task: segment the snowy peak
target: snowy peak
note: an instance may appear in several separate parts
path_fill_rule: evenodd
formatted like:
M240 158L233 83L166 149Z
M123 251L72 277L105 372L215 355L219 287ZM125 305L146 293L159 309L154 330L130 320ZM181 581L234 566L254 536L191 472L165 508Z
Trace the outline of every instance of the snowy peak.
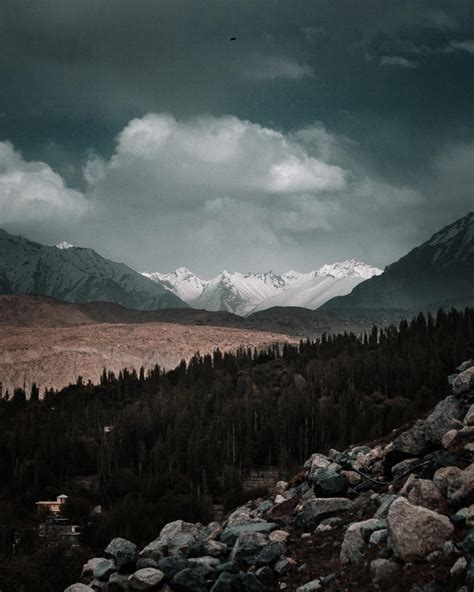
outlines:
M198 297L202 292L207 284L206 280L202 280L185 267L181 267L172 272L168 273L152 272L143 272L144 276L154 281L163 285L179 297L186 302Z
M300 306L314 309L333 296L347 294L355 285L368 278L381 274L381 270L356 260L349 260L326 265L318 270L302 273L293 270L282 274L273 271L240 273L225 270L209 280L203 280L184 267L180 267L174 272L165 274L157 272L152 273L144 272L145 276L165 286L194 308L212 311L226 311L245 316L256 310L261 310L274 306Z
M474 254L474 211L470 213L434 234L428 241L419 247L419 251L432 251L431 263L437 267L444 267L451 264L471 260Z
M65 241L63 241L55 245L56 248L60 250L66 250L74 247L75 246Z
M341 262L337 262L333 264L327 264L321 267L316 273L320 276L331 276L338 279L355 277L353 278L369 279L374 276L382 274L382 270L368 265L360 261L351 259Z

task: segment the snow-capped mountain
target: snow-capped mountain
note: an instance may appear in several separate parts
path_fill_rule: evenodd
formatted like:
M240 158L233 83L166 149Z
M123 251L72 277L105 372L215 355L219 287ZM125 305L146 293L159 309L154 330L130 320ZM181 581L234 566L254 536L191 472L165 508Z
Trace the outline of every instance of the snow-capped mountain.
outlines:
M22 237L12 235L0 229L0 294L32 294L43 295L72 302L109 301L134 309L148 310L175 307L188 307L185 303L163 285L151 281L124 264L105 259L91 249L74 247L45 246Z
M255 273L223 272L209 280L201 279L185 268L181 268L171 273L143 273L149 278L162 283L194 308L212 311L227 311L243 316L275 306L297 306L314 309L336 295L348 294L352 288L369 277L382 273L379 269L355 260L350 260L323 266L321 269L307 273L292 271L281 274L274 272Z
M156 282L160 283L174 293L180 298L186 302L199 297L209 282L201 279L184 267L181 267L170 273L148 272L143 272L143 275Z
M461 307L474 305L474 212L472 212L437 232L429 239L396 262L386 267L384 273L378 277L374 277L355 287L349 295L335 298L324 305L323 309L346 310L368 309L391 310L429 309L434 310L440 307Z

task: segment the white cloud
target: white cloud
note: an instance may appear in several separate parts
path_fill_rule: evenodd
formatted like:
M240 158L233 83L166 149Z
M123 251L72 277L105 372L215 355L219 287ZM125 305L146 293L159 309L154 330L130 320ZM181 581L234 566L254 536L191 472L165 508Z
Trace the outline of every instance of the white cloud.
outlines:
M411 60L401 56L382 56L380 60L380 65L391 66L397 66L405 68L416 68L417 64Z
M121 194L126 202L132 195L136 205L148 203L163 204L197 204L227 195L237 196L244 200L261 200L273 195L290 195L303 192L326 192L339 191L346 186L346 171L339 166L327 162L304 145L296 135L286 134L232 116L196 118L182 122L167 114L148 114L142 118L132 120L118 136L116 150L109 163L99 163L99 174L91 173L97 166L96 156L85 168L95 198L119 201ZM329 142L329 135L320 131L321 144ZM327 155L327 145L320 151Z
M247 78L257 80L273 80L278 79L297 80L314 75L311 67L305 64L300 64L291 58L276 56L256 54L248 57L242 67L242 74Z
M0 218L5 224L52 221L58 222L68 219L76 219L86 213L88 209L88 202L81 192L68 188L60 175L54 172L48 164L33 161L27 162L10 142L0 142Z

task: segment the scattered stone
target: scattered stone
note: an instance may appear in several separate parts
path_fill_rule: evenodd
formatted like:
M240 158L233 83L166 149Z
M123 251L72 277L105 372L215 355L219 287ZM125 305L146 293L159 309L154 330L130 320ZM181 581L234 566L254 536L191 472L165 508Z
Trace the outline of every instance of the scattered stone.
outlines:
M401 568L399 564L389 559L380 558L373 560L370 564L370 569L372 576L372 581L375 587L384 591L392 589L398 586L399 578L401 574Z
M277 524L264 521L259 522L251 522L235 525L224 529L221 535L221 542L225 543L228 546L233 546L242 533L260 533L268 535L274 530L279 529Z
M411 470L420 464L420 460L416 458L415 459L411 458L412 459L406 459L398 463L391 468L391 472L394 480L397 481Z
M133 568L138 558L138 550L135 544L123 538L114 538L109 544L104 551L105 555L113 558L119 571L124 571Z
M88 586L81 583L75 583L65 589L64 592L94 592L94 590Z
M258 555L256 559L256 563L257 567L261 567L267 565L272 566L280 559L283 554L285 549L283 543L279 542L275 542L264 546Z
M253 532L243 531L236 541L230 556L231 560L237 561L243 563L248 566L254 565L257 557L266 543L266 538L261 532Z
M256 576L264 583L271 583L274 579L274 571L268 566L264 566L259 568L258 568L255 573Z
M433 481L426 479L420 479L414 478L406 488L404 488L404 494L412 504L422 506L434 510L439 509L445 505L445 501L440 491Z
M459 455L467 445L471 444L474 440L474 426L465 426L461 429L456 431L456 433L451 440L447 448L452 454Z
M353 563L357 563L361 561L367 548L365 532L370 532L371 527L373 529L372 532L380 528L380 521L376 519L370 519L368 520L354 523L349 526L345 533L340 554L340 560L342 565L347 565Z
M286 500L287 499L280 494L277 494L275 498L275 504L279 504L278 505L285 502Z
M336 497L338 498L312 498L305 503L303 509L298 515L296 521L297 526L301 528L313 528L323 519L332 515L349 510L353 507L353 503L350 499Z
M136 565L136 569L142 569L148 567L152 567L157 568L159 567L158 562L153 559L149 558L141 558L137 561Z
M239 575L240 585L240 589L244 592L263 592L265 588L258 578L254 574L250 573L243 573Z
M123 574L115 572L110 575L106 587L106 592L130 592L131 588L129 582L129 574Z
M314 491L317 497L327 498L344 497L349 486L349 481L342 473L338 473L330 469L319 469L314 472L312 477L314 481Z
M321 579L317 579L309 582L301 586L296 589L296 592L311 592L315 590L321 590L323 586L320 580Z
M208 589L206 579L198 572L190 568L186 568L175 575L171 582L171 587L179 592L207 592Z
M287 539L289 537L289 533L287 531L281 530L276 530L272 532L271 532L269 536L269 540L272 542L280 542L284 543Z
M270 510L273 506L273 505L270 501L266 500L267 501L263 501L257 508L258 512L263 513L264 513Z
M239 573L240 569L240 568L239 564L235 561L231 560L221 564L216 568L217 573L226 572L224 571L231 573Z
M374 518L382 519L386 519L391 505L399 496L392 494L384 494L379 496L377 501L380 503L378 510L374 513Z
M441 548L444 542L452 535L454 528L448 518L431 510L419 506L415 506L402 497L392 503L388 515L388 528L391 541L395 554L404 560L426 557L431 551Z
M294 567L295 563L294 561L287 557L281 559L275 564L274 569L278 576L281 576L286 574Z
M450 570L451 577L455 578L459 578L463 577L465 572L466 572L467 566L467 561L465 557L461 557L456 560L456 561Z
M183 557L179 556L170 556L161 559L158 563L158 567L164 574L167 580L171 580L175 575L186 568L190 567L189 561Z
M354 471L348 470L342 470L341 473L347 480L350 486L353 487L361 483L362 479L361 475Z
M94 576L94 571L97 565L98 566L104 559L102 558L92 558L88 560L86 564L84 564L82 569L81 576L82 579L88 579L92 580Z
M371 534L369 541L369 545L373 546L377 546L382 545L386 543L388 538L388 530L384 528L376 531Z
M205 548L208 555L214 557L218 557L222 556L226 554L228 550L227 545L219 541L214 540L210 539L205 545Z
M154 588L160 584L164 577L164 574L161 570L153 568L145 568L137 571L129 577L129 582L131 586L134 590L149 590Z
M112 572L117 571L115 563L109 559L100 559L95 565L93 571L93 577L99 579L97 580L106 581Z

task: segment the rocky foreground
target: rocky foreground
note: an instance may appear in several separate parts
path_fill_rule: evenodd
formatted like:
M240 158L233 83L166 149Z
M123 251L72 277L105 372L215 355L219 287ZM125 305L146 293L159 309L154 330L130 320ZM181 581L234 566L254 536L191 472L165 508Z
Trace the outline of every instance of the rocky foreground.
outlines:
M471 592L474 585L474 361L468 361L458 368L459 373L450 377L452 393L439 403L428 417L375 446L355 446L343 452L332 450L327 455L316 453L305 463L303 471L288 483L278 482L271 498L255 500L235 510L221 523L215 522L206 526L178 521L167 524L156 539L139 552L135 544L120 538L113 539L104 551L104 557L90 559L83 568L81 582L68 587L65 592L132 592L142 590L166 592L257 592L261 590L343 591Z

